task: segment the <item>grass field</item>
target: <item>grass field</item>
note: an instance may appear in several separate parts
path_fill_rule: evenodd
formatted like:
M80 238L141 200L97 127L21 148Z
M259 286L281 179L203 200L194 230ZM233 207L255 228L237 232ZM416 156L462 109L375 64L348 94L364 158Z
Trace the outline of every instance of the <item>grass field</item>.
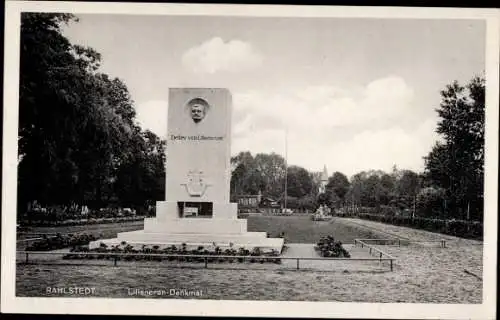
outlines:
M130 294L128 289L165 289L167 293L171 289L203 290L202 299L322 301L450 303L482 303L482 268L482 245L468 245L462 243L448 248L408 246L383 246L383 250L396 257L394 272L366 271L288 271L277 269L260 270L183 268L167 268L155 263L140 266L123 262L114 268L111 263L104 266L78 265L17 265L16 294L20 296L54 296L46 292L47 287L87 286L96 288L95 295L102 297L138 297ZM404 228L395 226L386 227L370 224L371 230L338 217L331 222L314 222L305 217L266 217L254 216L248 218L248 231L267 231L272 236L284 231L289 241L301 243L314 242L322 235L331 234L344 243L349 243L355 238L381 238L384 234L375 232L376 227L404 236L411 233ZM416 230L411 235L422 239L437 238L441 236ZM125 228L141 229L142 225L118 225L113 231L106 231L111 235ZM158 298L180 298L166 295ZM477 278L464 270L474 273ZM93 231L103 231L98 228ZM67 230L57 230L62 233Z
M249 216L247 220L248 231L266 231L270 236L274 237L278 235L282 232L285 232L285 237L289 243L316 243L322 236L333 235L335 238L343 243L353 243L355 238L378 238L381 236L373 231L352 225L342 223L341 220L333 219L330 221L312 221L309 216Z

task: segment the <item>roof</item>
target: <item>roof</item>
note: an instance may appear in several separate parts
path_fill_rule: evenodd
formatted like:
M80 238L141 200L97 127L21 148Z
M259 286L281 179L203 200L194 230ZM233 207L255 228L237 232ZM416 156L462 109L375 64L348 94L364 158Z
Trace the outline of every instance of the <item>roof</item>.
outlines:
M324 167L323 171L321 175L321 181L328 181L328 174L327 169L325 164Z

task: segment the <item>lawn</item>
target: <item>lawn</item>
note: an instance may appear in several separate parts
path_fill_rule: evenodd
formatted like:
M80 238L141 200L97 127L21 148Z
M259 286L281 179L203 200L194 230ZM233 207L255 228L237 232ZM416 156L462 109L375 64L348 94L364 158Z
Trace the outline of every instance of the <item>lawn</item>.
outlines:
M330 221L312 221L309 216L248 216L247 221L248 231L266 231L271 237L275 237L285 231L285 237L289 243L317 243L322 236L331 235L343 243L353 243L355 238L381 238L380 234L374 231L354 225L342 223L341 219L335 218Z
M285 232L285 236L289 242L296 243L316 243L323 236L330 235L334 235L336 240L339 240L344 243L353 243L354 239L359 238L380 238L380 235L371 230L354 225L342 223L336 218L330 221L312 221L309 216L250 216L247 218L247 231L254 231L267 232L270 236L274 237L278 236L281 232ZM102 224L82 226L40 227L31 227L18 235L18 239L33 238L35 233L46 233L50 234L59 233L64 234L71 233L84 232L97 236L102 235L103 238L111 238L116 237L116 233L143 229L144 222L140 221L109 224Z

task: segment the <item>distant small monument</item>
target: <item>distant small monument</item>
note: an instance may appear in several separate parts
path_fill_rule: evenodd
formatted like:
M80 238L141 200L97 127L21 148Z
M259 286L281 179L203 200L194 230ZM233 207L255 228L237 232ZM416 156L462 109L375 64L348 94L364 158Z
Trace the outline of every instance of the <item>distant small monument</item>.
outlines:
M99 246L101 242L110 245L118 244L124 241L133 246L139 246L151 244L162 247L185 244L189 247L207 246L230 247L236 248L241 247L251 249L258 246L261 250L274 250L281 252L284 240L280 238L267 238L266 232L247 232L247 219L237 219L237 203L230 203L231 114L232 100L230 92L226 89L204 88L174 88L169 90L169 98L166 173L166 201L156 202L156 218L146 218L144 222L144 230L120 233L113 239L101 240L91 243L91 248Z

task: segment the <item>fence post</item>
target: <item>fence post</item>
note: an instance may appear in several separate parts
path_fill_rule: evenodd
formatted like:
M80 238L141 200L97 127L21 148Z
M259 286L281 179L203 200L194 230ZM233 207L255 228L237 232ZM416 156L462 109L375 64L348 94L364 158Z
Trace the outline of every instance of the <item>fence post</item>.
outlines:
M398 245L400 248L401 244L401 239L398 239Z
M393 271L393 259L390 259L390 271Z
M382 260L382 252L380 252L380 263Z
M114 266L117 266L117 257L118 259L117 255L114 255Z
M28 263L29 259L29 253L27 252L25 253L26 259L26 265Z
M369 251L370 255L372 252L372 248L370 246Z
M204 259L205 265L205 269L206 267L207 269L208 259L205 255Z
M301 259L297 258L296 261L296 267L298 271L299 269L299 260Z

